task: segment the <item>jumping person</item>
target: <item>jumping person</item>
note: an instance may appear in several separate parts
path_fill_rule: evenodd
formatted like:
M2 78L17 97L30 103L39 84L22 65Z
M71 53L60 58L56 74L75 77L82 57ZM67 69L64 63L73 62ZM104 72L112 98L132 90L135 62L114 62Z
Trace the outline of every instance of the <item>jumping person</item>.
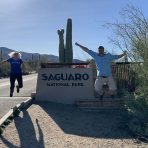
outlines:
M13 95L15 84L15 80L17 80L18 84L16 87L17 89L17 93L19 93L20 89L21 88L23 87L22 72L22 66L23 62L21 58L21 54L18 52L12 52L9 54L10 58L1 62L0 64L3 64L7 62L10 63L11 70L10 71L10 97L14 96Z
M111 63L112 61L120 58L126 55L126 51L123 52L123 54L117 55L113 55L109 53L105 53L104 51L104 47L103 46L99 46L98 51L98 53L97 53L93 51L88 49L88 48L81 45L76 42L75 45L80 47L83 51L87 52L88 54L94 58L97 68L99 72L99 74L96 80L95 81L94 88L95 86L95 91L100 94L100 99L103 99L104 91L103 93L102 87L104 84L105 82L109 87L109 91L112 98L114 98L115 93L116 95L116 90L117 88L111 73Z

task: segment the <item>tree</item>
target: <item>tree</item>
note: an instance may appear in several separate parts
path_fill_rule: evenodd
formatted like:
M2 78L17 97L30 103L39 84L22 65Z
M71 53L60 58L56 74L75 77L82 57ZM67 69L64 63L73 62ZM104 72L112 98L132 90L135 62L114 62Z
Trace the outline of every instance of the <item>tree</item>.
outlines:
M148 39L148 21L145 17L143 13L140 9L135 7L132 5L128 5L124 8L123 8L121 12L120 11L121 17L119 17L123 20L117 20L113 23L107 23L107 27L111 27L113 30L114 34L114 38L110 38L111 41L118 47L122 50L127 50L128 52L129 57L131 60L132 61L136 61L136 62L140 61L144 61L147 59L148 55L148 46L147 47Z
M130 60L134 62L143 62L139 64L133 64L135 65L131 67L132 69L131 71L137 75L138 83L138 85L134 94L130 95L131 100L132 98L132 103L127 105L128 110L132 118L131 119L128 124L130 129L139 134L145 135L148 136L148 20L140 9L132 5L128 5L121 11L121 15L120 19L122 20L117 20L113 23L107 23L108 27L112 28L112 29L114 33L113 37L109 39L114 43L112 44L114 44L122 50L127 50ZM138 124L135 126L133 125Z
M140 65L140 64L134 66L134 69L139 75L141 86L146 86L146 80L148 80L148 21L146 17L145 17L143 13L140 9L135 7L132 5L128 5L124 8L123 8L120 14L121 14L121 21L117 20L113 23L107 23L107 26L112 28L114 33L113 38L110 38L111 41L118 47L122 50L127 50L130 60L134 62L142 62L144 63Z

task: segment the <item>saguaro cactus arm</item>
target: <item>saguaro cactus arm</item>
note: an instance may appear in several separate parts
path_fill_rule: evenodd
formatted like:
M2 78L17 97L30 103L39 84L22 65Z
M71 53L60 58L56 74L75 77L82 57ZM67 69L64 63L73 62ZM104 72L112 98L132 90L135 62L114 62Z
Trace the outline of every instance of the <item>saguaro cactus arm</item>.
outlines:
M64 63L65 61L65 55L64 42L64 29L60 29L62 30L57 30L57 32L59 36L59 62Z

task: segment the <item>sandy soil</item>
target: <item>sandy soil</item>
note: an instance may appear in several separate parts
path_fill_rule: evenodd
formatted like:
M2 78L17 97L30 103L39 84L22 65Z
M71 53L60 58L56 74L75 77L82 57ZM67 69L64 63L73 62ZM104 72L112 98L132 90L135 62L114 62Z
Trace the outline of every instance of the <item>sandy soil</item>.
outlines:
M19 148L17 147L26 148L148 148L148 146L144 143L137 143L133 136L132 138L125 128L121 128L123 126L121 122L124 116L123 112L119 111L110 111L88 112L79 109L74 106L70 105L66 105L51 103L41 103L39 104L35 104L31 106L28 110L22 112L19 117L15 118L15 119L5 130L3 134L0 139L0 148L7 148L5 147L14 148Z

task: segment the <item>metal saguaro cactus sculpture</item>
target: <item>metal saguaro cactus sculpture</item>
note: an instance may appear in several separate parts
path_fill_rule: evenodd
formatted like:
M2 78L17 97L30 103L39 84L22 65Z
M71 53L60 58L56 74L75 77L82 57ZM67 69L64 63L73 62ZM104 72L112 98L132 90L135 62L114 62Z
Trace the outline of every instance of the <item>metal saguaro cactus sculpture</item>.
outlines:
M73 54L72 39L72 19L69 18L67 21L66 36L66 40L65 55L65 62L70 63L74 62L73 61Z
M59 61L60 63L64 63L65 61L65 55L64 42L64 29L60 29L62 30L58 30L57 32L59 36Z

